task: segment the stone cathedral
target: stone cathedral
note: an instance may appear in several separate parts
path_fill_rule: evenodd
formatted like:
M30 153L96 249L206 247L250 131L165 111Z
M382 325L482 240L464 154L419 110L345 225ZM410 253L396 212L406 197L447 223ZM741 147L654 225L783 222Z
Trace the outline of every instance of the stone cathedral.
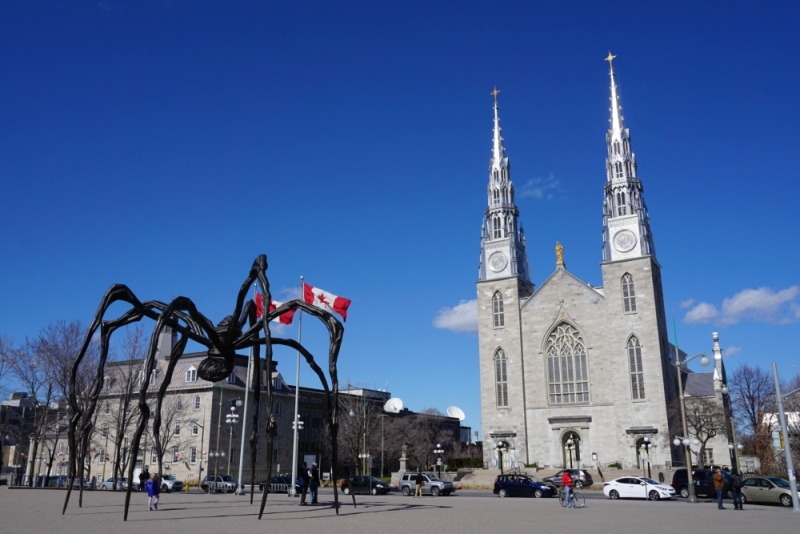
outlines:
M661 275L629 130L624 126L610 53L610 127L607 133L606 180L602 190L603 222L602 287L593 287L567 271L562 246L556 243L555 271L537 287L530 278L525 243L501 132L497 94L494 90L493 154L489 167L488 202L483 223L477 292L484 461L491 467L502 461L505 468L536 462L539 466L574 467L620 462L625 467L639 465L640 446L646 436L651 441L650 461L657 466L681 457L670 441L680 430L669 428L667 406L677 396L675 367L670 362L672 345L668 342Z

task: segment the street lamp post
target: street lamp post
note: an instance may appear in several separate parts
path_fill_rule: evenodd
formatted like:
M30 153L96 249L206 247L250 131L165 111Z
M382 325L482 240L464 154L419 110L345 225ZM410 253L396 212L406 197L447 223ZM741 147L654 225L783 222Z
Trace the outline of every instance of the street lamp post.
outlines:
M213 482L209 486L209 493L212 493L211 489L212 487L216 489L217 484L217 480L218 462L220 457L224 458L226 454L222 451L217 450L215 451L209 451L209 457L215 457L215 462Z
M573 470L573 451L575 448L574 436L570 436L566 442L566 449L568 450L569 454L569 468Z
M230 428L229 434L229 438L228 461L227 465L226 474L229 475L230 471L232 448L232 440L234 429L238 421L239 417L237 411L237 407L241 407L242 403L241 399L237 399L234 406L231 406L231 413L226 415L226 424L228 424Z
M505 443L501 441L496 447L496 450L498 454L499 468L500 466L501 476L503 473L503 452L508 449L505 447Z
M688 491L688 502L694 503L698 502L695 492L692 471L691 453L689 446L688 430L686 417L685 400L682 379L682 366L699 357L701 366L708 366L709 360L703 352L681 361L677 346L676 347L676 355L674 363L677 368L679 391L679 397L681 412L682 428L684 436L680 439L676 437L674 441L675 446L684 445L684 454L687 467ZM700 442L695 437L695 441Z
M647 465L647 477L652 479L651 475L650 456L649 450L651 446L651 442L649 437L645 437L640 448L644 450L645 458Z
M442 460L441 456L439 456L437 459L438 476L441 478L442 464ZM444 452L441 445L437 443L436 447L433 451L434 454L439 455L442 455Z

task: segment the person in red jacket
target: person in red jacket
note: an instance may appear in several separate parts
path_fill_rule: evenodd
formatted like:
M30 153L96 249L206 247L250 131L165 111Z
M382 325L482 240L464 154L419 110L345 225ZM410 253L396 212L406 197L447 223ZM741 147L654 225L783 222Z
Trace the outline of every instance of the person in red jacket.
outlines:
M569 470L565 470L562 476L562 483L564 488L564 492L565 504L569 507L574 507L574 503L570 503L570 499L573 488L573 480L571 474Z

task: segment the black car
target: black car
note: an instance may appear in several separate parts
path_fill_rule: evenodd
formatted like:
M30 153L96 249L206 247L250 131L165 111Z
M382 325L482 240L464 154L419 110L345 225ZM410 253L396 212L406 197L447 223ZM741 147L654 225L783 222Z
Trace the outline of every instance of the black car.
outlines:
M569 470L573 480L574 487L579 489L585 486L587 487L593 485L593 479L591 475L588 471L581 469L571 469ZM553 475L548 477L544 477L544 481L553 485L557 488L559 488L563 485L562 480L563 475L566 470L562 470Z
M557 494L557 489L552 485L539 478L523 474L504 474L499 476L495 479L493 493L501 497L514 496L537 497L535 498L551 497Z
M713 479L714 471L710 469L694 469L692 473L695 491L696 496L709 497L716 497ZM671 485L679 496L685 498L689 497L687 468L678 469L674 472ZM722 471L722 472L727 487L730 473Z
M351 476L341 482L341 491L346 495L350 495L350 485L354 493L363 493L375 495L388 493L391 489L389 485L374 477L370 476ZM348 486L348 480L350 483Z
M270 493L288 493L291 486L291 476L274 476L270 478ZM263 492L264 491L265 481L261 481L259 484L259 490ZM295 488L296 493L301 493L301 486L296 483Z

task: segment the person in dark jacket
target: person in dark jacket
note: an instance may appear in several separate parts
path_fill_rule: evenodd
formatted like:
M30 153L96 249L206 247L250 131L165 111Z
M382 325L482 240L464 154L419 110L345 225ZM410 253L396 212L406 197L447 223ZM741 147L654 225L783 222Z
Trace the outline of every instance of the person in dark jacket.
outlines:
M319 469L317 463L313 463L310 472L310 481L309 488L311 496L311 504L318 504L318 490L320 482L319 473Z
M733 468L729 479L730 487L733 499L735 510L743 510L743 501L742 488L744 484L743 477L739 474L737 469Z
M159 478L157 474L153 474L150 480L145 483L146 490L148 495L148 510L157 510L157 506L159 501L160 489L160 482Z
M309 486L309 475L307 463L303 462L298 471L298 483L300 486L301 496L300 505L306 505L306 498Z
M414 498L422 497L422 490L424 483L423 474L422 476L421 468L419 468L416 477L416 484Z
M142 492L146 491L146 490L145 486L148 481L150 478L150 474L147 469L147 467L145 467L144 471L140 473L139 478L138 476L139 480L140 484L139 483L140 488L139 491Z

